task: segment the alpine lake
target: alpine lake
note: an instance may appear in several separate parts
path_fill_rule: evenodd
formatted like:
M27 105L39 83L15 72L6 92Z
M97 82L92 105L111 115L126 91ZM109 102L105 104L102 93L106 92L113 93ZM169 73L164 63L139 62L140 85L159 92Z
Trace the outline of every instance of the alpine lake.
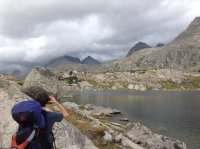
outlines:
M188 149L200 149L200 91L137 91L132 92L120 91L97 91L95 92L77 92L73 94L74 99L76 103L82 105L89 104L93 104L99 106L106 106L114 108L119 110L124 114L115 116L110 119L111 121L120 123L125 125L126 123L119 120L123 118L128 118L129 122L139 122L144 125L150 128L153 132L171 137L185 142Z

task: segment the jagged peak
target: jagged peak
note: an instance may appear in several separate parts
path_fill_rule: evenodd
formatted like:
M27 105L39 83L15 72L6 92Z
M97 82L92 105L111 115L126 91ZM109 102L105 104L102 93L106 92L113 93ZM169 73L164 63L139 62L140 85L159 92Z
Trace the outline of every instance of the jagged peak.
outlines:
M90 56L88 56L82 60L82 64L90 64L88 65L100 64L100 62L92 57Z
M135 44L134 47L131 48L126 56L127 57L131 55L135 52L146 48L150 48L152 47L147 44L143 42L139 42Z

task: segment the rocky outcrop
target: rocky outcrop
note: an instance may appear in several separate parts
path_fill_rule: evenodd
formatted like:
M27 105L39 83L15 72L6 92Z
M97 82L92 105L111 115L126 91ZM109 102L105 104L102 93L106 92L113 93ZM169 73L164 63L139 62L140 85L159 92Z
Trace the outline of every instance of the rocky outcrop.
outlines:
M156 149L154 148L161 149L186 149L186 145L184 142L161 135L153 133L150 129L145 126L144 126L139 123L129 123L125 126L106 120L102 123L103 116L105 116L104 113L99 112L96 113L102 113L98 116L92 112L90 112L94 110L90 106L86 105L83 107L71 102L65 102L64 105L85 117L86 117L92 121L91 124L92 127L102 126L106 127L105 134L103 137L104 140L108 142L114 141L115 142L122 148L127 149L125 148L134 149ZM108 110L104 106L104 111L110 111L110 108L107 108ZM94 108L98 111L98 107ZM100 109L102 109L102 107L99 108Z
M1 112L0 121L0 148L8 148L10 147L11 137L14 133L15 132L18 125L17 124L12 118L10 111L13 106L14 105L19 102L29 99L31 100L31 98L25 94L21 92L18 84L14 81L6 80L7 76L0 74L0 103L1 101L0 108L0 114ZM69 149L97 149L89 139L84 135L75 127L64 120L60 123L56 123L54 131L56 140L56 144L58 148Z
M159 149L165 149L163 148L170 149L186 149L186 144L183 142L164 136L152 133L150 129L144 126L139 123L129 123L126 128L126 132L125 132L129 139L136 143L145 148L152 149L158 148Z
M130 140L128 138L121 134L120 134L115 137L115 141L121 143L122 147L126 149L126 148L131 149L146 149L142 147Z
M133 54L133 53L143 49L150 48L152 48L150 46L145 43L141 42L137 43L133 48L131 48L126 56L127 57L128 57Z
M22 90L25 93L33 98L37 97L38 93L45 92L49 94L50 95L56 95L57 93L58 80L56 76L50 71L45 69L46 68L40 67L36 67L34 68L33 68L29 75L27 77L23 85Z
M82 60L82 64L93 65L97 65L101 63L92 57L90 56L89 56L87 57L86 58Z

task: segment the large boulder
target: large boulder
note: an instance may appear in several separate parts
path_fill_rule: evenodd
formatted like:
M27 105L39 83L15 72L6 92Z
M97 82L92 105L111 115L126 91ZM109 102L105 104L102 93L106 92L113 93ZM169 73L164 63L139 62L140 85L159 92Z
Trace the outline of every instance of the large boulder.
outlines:
M168 137L157 134L152 133L150 129L145 126L144 126L139 123L128 123L126 129L126 133L125 133L128 138L132 141L136 143L145 148L152 149L156 149L154 148L161 149L186 149L186 145L185 143L178 140L173 139Z
M17 103L28 99L31 100L31 98L25 94L20 91L20 87L18 85L15 81L9 81L4 78L0 76L0 114L1 112L0 121L0 148L8 148L10 147L11 139L12 136L15 132L17 128L18 124L12 119L11 112L11 108ZM67 121L63 120L61 123L57 123L54 128L54 131L56 140L56 144L58 148L67 149L97 149L89 139L84 135L75 127L67 122Z
M49 70L46 69L42 67L36 67L34 68L33 68L29 75L27 77L23 85L22 90L25 93L33 98L36 98L39 93L44 92L45 92L50 95L56 95L57 93L58 83L58 79L54 73Z

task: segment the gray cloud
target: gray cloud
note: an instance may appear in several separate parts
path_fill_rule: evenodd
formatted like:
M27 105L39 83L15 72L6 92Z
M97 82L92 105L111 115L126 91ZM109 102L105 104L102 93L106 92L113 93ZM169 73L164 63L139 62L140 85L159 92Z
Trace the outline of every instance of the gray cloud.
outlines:
M68 0L28 0L30 1L24 0L0 0L0 71L5 71L12 70L15 68L22 69L26 69L36 65L41 65L46 63L51 59L68 54L69 55L83 58L90 55L101 61L103 61L118 58L125 56L127 52L136 42L143 41L153 46L159 42L168 43L187 27L187 26L195 17L200 15L199 9L200 3L198 0L155 0L151 1L141 0L136 1L128 0L111 0L107 1L97 0L78 0L75 2Z

